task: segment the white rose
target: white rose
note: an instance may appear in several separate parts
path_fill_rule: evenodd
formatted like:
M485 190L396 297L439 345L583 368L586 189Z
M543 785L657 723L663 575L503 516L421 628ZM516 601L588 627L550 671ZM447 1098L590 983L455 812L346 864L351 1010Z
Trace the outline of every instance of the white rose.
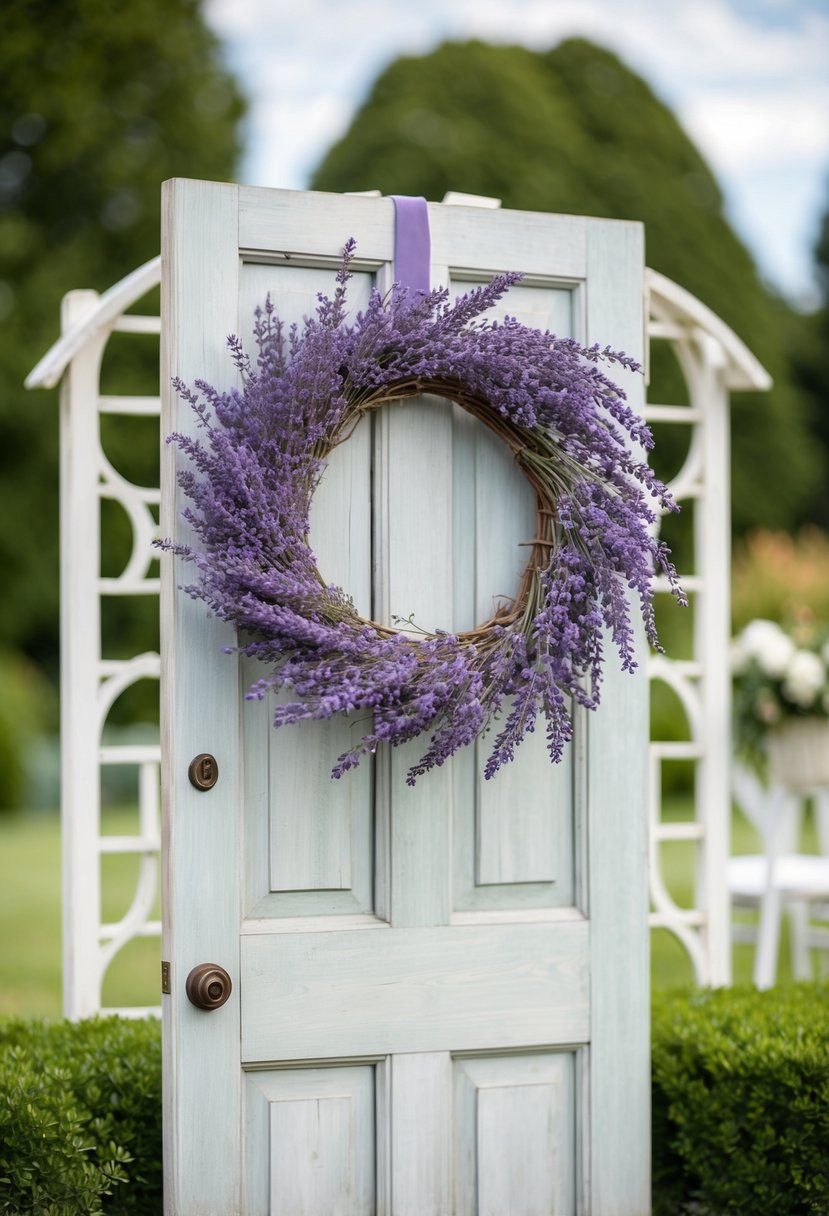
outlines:
M758 664L763 672L771 678L781 678L787 670L796 652L795 644L782 633L779 638L769 640L764 649L757 657Z
M782 677L795 652L795 645L780 626L774 622L758 618L747 625L740 636L740 641L749 659L754 659L765 674L773 678Z
M810 651L800 650L795 653L787 667L782 692L787 699L804 709L813 706L818 695L826 681L826 670L820 656Z
M745 626L738 638L752 658L756 656L769 638L775 638L781 635L786 636L780 626L774 621L763 619L755 619Z
M790 638L781 631L774 633L769 633L755 657L760 669L771 678L780 678L785 674L796 652L796 647Z

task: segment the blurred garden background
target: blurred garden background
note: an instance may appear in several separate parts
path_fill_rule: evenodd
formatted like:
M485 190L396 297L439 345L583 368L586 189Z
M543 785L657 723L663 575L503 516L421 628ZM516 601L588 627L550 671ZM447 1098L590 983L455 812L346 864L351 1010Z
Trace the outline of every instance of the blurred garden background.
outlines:
M60 1008L60 850L58 813L59 596L58 559L58 392L26 394L22 380L58 335L60 299L72 287L106 288L158 252L160 184L170 176L242 181L268 103L260 76L246 78L244 54L232 45L233 23L255 40L258 22L291 25L286 4L205 5L196 0L135 0L119 8L94 0L8 0L0 51L0 634L0 1012L58 1015ZM738 227L714 169L647 76L630 65L612 25L586 18L563 38L539 22L539 4L513 3L512 32L489 38L412 39L416 52L401 44L362 83L352 111L319 129L340 132L306 167L304 180L253 182L337 191L376 189L440 200L447 190L499 197L507 207L643 220L648 264L697 296L738 334L775 379L769 394L734 396L732 404L733 626L805 612L829 621L829 155L821 170L825 186L822 209L813 215L811 286L794 300L771 280ZM115 334L104 363L102 392L158 393L157 340L119 345ZM143 940L109 971L104 1004L154 1004L157 991L158 944ZM103 622L105 650L114 656L158 648L155 601L110 604ZM133 481L152 485L158 469L157 436L109 417L102 441L109 456ZM157 729L156 690L148 683L120 700L109 727L118 738L143 738ZM117 920L131 901L137 858L104 858L104 919ZM271 67L286 93L309 88L308 74L341 71L329 41L317 65L293 61L288 40ZM654 985L664 987L692 978L681 948L666 936L656 935L653 956ZM115 509L103 517L103 574L117 574L128 558L130 527ZM135 819L132 787L115 781L104 789L104 832L126 832ZM691 846L677 844L666 861L669 888L681 904L691 901ZM651 399L681 400L680 375L668 356L651 368ZM674 473L683 455L670 431L657 429L656 470ZM680 773L669 787L668 816L685 817L691 794ZM675 614L662 623L665 645L681 647L688 623ZM750 851L757 843L746 821L734 815L734 852ZM791 4L801 35L820 22L819 6ZM701 7L710 20L741 15L744 5L724 2ZM357 23L383 18L384 4L356 4ZM690 536L680 523L671 536L680 567ZM751 950L738 949L734 978L750 978ZM670 738L670 706L655 704L656 728ZM303 144L300 106L286 148ZM309 6L324 18L325 2Z

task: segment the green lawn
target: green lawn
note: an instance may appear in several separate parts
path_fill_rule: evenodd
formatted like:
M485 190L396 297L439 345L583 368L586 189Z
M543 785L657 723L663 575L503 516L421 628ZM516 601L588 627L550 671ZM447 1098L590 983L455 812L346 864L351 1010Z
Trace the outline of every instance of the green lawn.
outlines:
M60 980L61 960L60 935L60 840L58 816L54 813L0 814L0 1013L58 1016L61 1010ZM106 1006L159 1003L159 941L146 939L131 942L116 958L107 974L103 996ZM102 899L105 919L115 920L127 910L134 890L138 859L132 856L113 856L104 858ZM660 930L652 934L652 980L654 988L666 988L693 981L691 968L683 948L669 932ZM666 844L663 862L669 890L682 906L691 902L693 886L693 844ZM136 830L135 811L125 808L105 812L104 829L107 833L124 833ZM741 816L735 814L733 822L733 851L746 853L757 848L756 836ZM740 945L735 952L735 981L750 982L753 947ZM790 978L787 937L784 932L779 978L782 982ZM672 819L688 815L688 803L676 798L667 810ZM814 847L813 831L807 823L806 847Z
M0 1013L55 1017L61 1014L61 872L59 819L56 813L0 813ZM131 941L111 963L102 993L105 1006L159 1004L160 946L157 938ZM125 913L133 896L139 861L134 855L105 856L102 877L102 903L105 920L114 921ZM137 812L126 807L104 812L104 831L110 835L137 831Z

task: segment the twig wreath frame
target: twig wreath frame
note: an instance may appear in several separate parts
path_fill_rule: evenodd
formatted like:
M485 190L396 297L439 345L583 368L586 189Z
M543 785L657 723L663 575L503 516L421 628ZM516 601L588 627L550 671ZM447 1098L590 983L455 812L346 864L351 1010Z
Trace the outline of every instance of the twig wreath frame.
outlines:
M286 331L270 300L256 312L254 334L259 353L255 367L234 335L227 342L243 386L222 392L199 380L192 390L177 379L174 389L192 407L206 439L170 435L190 462L178 479L190 503L183 514L201 543L160 542L194 565L198 580L183 589L240 632L238 650L270 668L246 695L262 700L271 689L291 691L274 709L274 726L343 714L368 716L373 724L354 747L337 759L331 775L338 778L383 743L396 746L428 733L427 750L408 771L408 784L499 724L484 775L493 777L544 712L549 754L557 762L572 734L570 700L592 709L599 705L606 629L626 671L635 669L628 589L635 591L649 640L657 645L652 604L652 576L661 569L679 602L685 602L665 545L652 536L655 509L676 510L670 495L631 446L652 447L650 432L598 365L603 362L640 370L627 355L543 333L508 317L501 322L482 318L522 276L505 273L450 304L447 290L373 292L365 311L347 321L347 285L356 242L347 241L334 295L320 295L315 316ZM423 633L420 637L360 617L348 595L320 574L308 540L310 502L332 452L368 413L423 393L436 394L460 405L499 437L536 493L536 520L529 558L514 599L472 631Z

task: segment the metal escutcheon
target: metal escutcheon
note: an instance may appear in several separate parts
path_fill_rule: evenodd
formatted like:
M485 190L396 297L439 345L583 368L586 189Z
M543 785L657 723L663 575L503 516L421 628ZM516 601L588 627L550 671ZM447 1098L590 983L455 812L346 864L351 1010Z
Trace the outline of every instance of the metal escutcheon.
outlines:
M218 778L218 765L214 756L208 753L201 753L192 760L188 768L188 776L191 784L200 791L206 791L211 789L216 785Z
M198 1008L209 1011L219 1008L228 1000L232 990L231 978L226 970L217 964L204 963L197 966L189 973L185 986L188 998L192 1004Z

